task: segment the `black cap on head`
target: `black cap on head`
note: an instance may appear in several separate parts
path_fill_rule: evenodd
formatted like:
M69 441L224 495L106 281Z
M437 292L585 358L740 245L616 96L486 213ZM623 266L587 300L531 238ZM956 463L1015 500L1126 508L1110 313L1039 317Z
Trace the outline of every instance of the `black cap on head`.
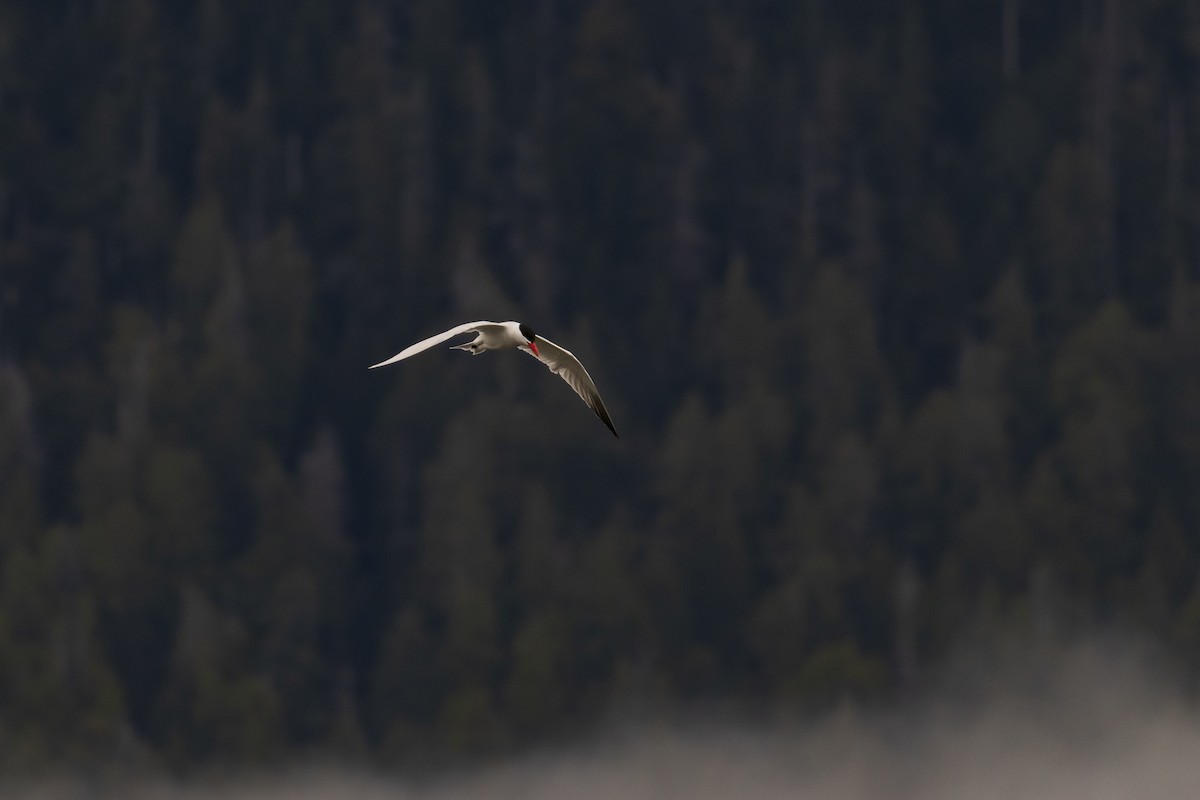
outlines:
M531 342L535 340L536 336L535 332L527 325L523 323L519 323L519 332L526 338L526 340Z

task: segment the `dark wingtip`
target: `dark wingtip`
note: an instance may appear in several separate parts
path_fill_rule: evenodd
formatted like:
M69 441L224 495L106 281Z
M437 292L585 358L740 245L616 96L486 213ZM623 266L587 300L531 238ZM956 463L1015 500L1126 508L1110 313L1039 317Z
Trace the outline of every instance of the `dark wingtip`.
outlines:
M599 409L597 409L597 415L604 423L616 438L620 438L611 420L606 413L600 413Z

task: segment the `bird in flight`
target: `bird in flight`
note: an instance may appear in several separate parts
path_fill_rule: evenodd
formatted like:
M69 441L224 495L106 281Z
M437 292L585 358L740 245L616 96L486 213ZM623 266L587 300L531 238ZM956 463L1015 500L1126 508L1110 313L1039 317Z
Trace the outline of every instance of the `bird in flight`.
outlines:
M528 325L512 321L502 322L479 321L459 325L409 346L391 358L373 365L369 369L386 366L408 358L454 337L469 332L477 334L472 341L456 345L451 348L464 350L474 355L490 350L518 349L535 357L566 382L596 414L615 436L619 437L596 386L579 360L568 350L535 333Z

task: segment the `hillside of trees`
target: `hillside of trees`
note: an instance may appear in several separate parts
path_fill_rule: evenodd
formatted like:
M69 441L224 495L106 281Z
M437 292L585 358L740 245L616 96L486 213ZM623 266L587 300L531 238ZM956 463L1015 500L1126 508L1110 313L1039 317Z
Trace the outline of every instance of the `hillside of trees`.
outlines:
M319 751L402 765L496 753L584 730L620 704L667 708L728 699L749 708L821 710L847 697L873 701L914 685L950 646L973 631L1115 623L1147 632L1200 670L1200 5L1195 0L660 2L624 0L200 0L0 0L0 769L270 762ZM522 320L579 355L600 387L623 438L615 440L565 385L524 355L433 352L381 371L365 369L420 338L471 319Z

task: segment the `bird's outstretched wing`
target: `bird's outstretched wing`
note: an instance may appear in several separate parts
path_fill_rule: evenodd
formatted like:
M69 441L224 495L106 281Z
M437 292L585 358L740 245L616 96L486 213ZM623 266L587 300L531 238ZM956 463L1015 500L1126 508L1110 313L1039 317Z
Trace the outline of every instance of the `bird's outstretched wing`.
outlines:
M534 338L539 349L536 356L528 346L521 345L520 349L529 354L533 355L567 383L597 415L617 438L619 437L601 397L593 381L579 360L569 351L559 346L542 336L538 335Z
M503 328L500 324L488 321L478 321L460 325L411 345L389 359L375 364L369 368L372 369L388 365L410 357L458 335L469 332L476 332L486 328Z

